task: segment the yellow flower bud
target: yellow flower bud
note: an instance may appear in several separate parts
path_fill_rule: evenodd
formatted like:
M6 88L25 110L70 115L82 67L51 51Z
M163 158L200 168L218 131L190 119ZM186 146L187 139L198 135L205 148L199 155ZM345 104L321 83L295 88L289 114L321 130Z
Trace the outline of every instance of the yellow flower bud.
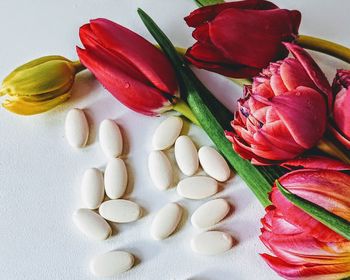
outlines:
M67 100L70 96L70 91L73 85L76 74L85 68L78 62L73 62L61 56L45 56L29 62L17 68L8 75L3 81L0 91L0 95L8 95L10 99L5 100L2 105L11 112L23 115L29 115L41 113L51 109Z

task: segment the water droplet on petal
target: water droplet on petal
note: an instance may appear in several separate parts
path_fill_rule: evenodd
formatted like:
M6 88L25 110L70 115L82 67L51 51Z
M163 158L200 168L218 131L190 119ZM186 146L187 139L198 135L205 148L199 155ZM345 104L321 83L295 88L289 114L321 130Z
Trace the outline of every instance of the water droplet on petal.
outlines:
M127 90L130 86L130 83L126 82L124 86Z

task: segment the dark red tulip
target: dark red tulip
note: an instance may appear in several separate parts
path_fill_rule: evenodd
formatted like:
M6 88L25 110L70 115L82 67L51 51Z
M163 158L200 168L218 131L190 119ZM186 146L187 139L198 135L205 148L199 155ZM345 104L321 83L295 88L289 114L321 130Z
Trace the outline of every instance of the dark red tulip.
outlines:
M260 0L247 0L243 1L237 1L199 8L184 19L188 25L195 28L193 36L197 41L192 47L187 50L186 57L195 66L235 78L251 77L259 73L262 68L266 67L269 63L286 57L288 53L282 43L293 41L297 35L301 17L300 12L295 10L288 10L279 8L271 2Z
M125 105L135 111L147 115L156 115L170 109L178 96L178 87L175 73L170 63L161 51L142 37L126 28L109 20L100 18L91 21L80 28L80 38L85 49L77 48L77 52L81 61L96 77L105 88L112 93L112 95Z

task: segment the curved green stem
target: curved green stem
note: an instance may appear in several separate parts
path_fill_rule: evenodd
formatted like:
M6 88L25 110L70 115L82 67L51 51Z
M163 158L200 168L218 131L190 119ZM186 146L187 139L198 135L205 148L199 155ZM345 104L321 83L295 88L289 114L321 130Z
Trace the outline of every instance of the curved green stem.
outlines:
M350 63L350 48L341 45L330 41L310 36L305 35L301 35L296 39L296 43L302 47L308 49L324 53L342 60L346 62Z
M75 71L76 74L86 69L86 67L78 60L76 61L74 61L72 62L74 67Z
M193 123L199 126L201 126L200 125L197 119L194 115L192 111L189 107L186 102L181 99L179 99L179 101L173 105L173 110L174 110L182 114L183 115Z

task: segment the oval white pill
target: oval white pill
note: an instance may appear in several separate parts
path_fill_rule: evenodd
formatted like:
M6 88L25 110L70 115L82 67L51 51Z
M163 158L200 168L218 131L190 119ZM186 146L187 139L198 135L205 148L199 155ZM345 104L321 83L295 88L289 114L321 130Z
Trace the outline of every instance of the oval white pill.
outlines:
M92 273L96 276L101 277L111 277L128 270L132 267L134 263L134 259L133 255L127 252L123 251L112 251L99 255L92 260L90 264L90 268Z
M207 228L213 226L222 220L228 213L230 209L230 207L228 203L225 199L215 199L210 201L209 201L200 206L193 214L191 218L191 222L195 227L203 229L203 228Z
M108 197L112 199L117 199L123 196L125 192L127 185L128 178L127 171L125 164L123 160L118 158L113 158L107 164L104 176L104 180L105 190Z
M166 119L160 123L160 124L155 131L155 132L152 139L152 145L154 150L163 150L168 148L172 146L179 135L180 135L183 124L182 118L174 116L171 116Z
M172 185L173 181L173 170L170 162L166 155L161 151L152 151L149 156L148 160L148 164L150 176L152 181L157 188L161 190L164 190L168 188Z
M182 172L183 173L188 176L192 176L197 170L199 165L197 149L196 148L190 137L184 135L179 137L178 137L175 143L175 151L174 149L176 161L178 166Z
M233 244L232 236L227 233L222 232L218 231L208 231L200 234L194 237L191 241L191 246L193 251L200 254L207 255L214 255L222 253L232 248Z
M223 182L229 179L230 175L230 169L226 161L221 154L217 152L214 148L208 146L204 146L199 149L199 150L198 154L200 163L203 169L208 175L212 177L218 181Z
M65 124L65 133L68 143L73 147L78 148L83 147L85 146L88 139L89 133L89 128L87 120L83 110L82 110L75 108L69 111L66 117Z
M205 176L195 176L193 177L186 178L180 181L177 187L177 191L180 196L191 199L203 199L211 196L218 192L218 186L217 182L213 179L209 177Z
M140 217L141 211L141 209L139 205L134 202L127 200L122 199L119 199L115 200L111 200L103 202L100 207L99 210L100 215L107 220L118 223L125 223L132 222L136 220Z
M100 205L102 202L104 198L104 190L103 175L101 171L95 168L92 168L85 171L83 176L81 190L81 196L83 201L86 208L93 209L97 209Z
M123 141L120 129L119 128L115 121L108 119L106 119L101 122L99 129L99 142L102 149L102 150L106 156L110 158L119 156L122 154L123 146Z
M106 239L110 236L112 231L110 225L99 215L91 210L87 209L78 209L73 215L73 220L79 230L83 233L88 237L92 239L98 240L102 240Z
M153 238L157 240L161 240L166 238L174 232L181 219L182 213L182 207L175 203L169 203L166 205L161 209L160 209L154 218L151 227L151 234Z

